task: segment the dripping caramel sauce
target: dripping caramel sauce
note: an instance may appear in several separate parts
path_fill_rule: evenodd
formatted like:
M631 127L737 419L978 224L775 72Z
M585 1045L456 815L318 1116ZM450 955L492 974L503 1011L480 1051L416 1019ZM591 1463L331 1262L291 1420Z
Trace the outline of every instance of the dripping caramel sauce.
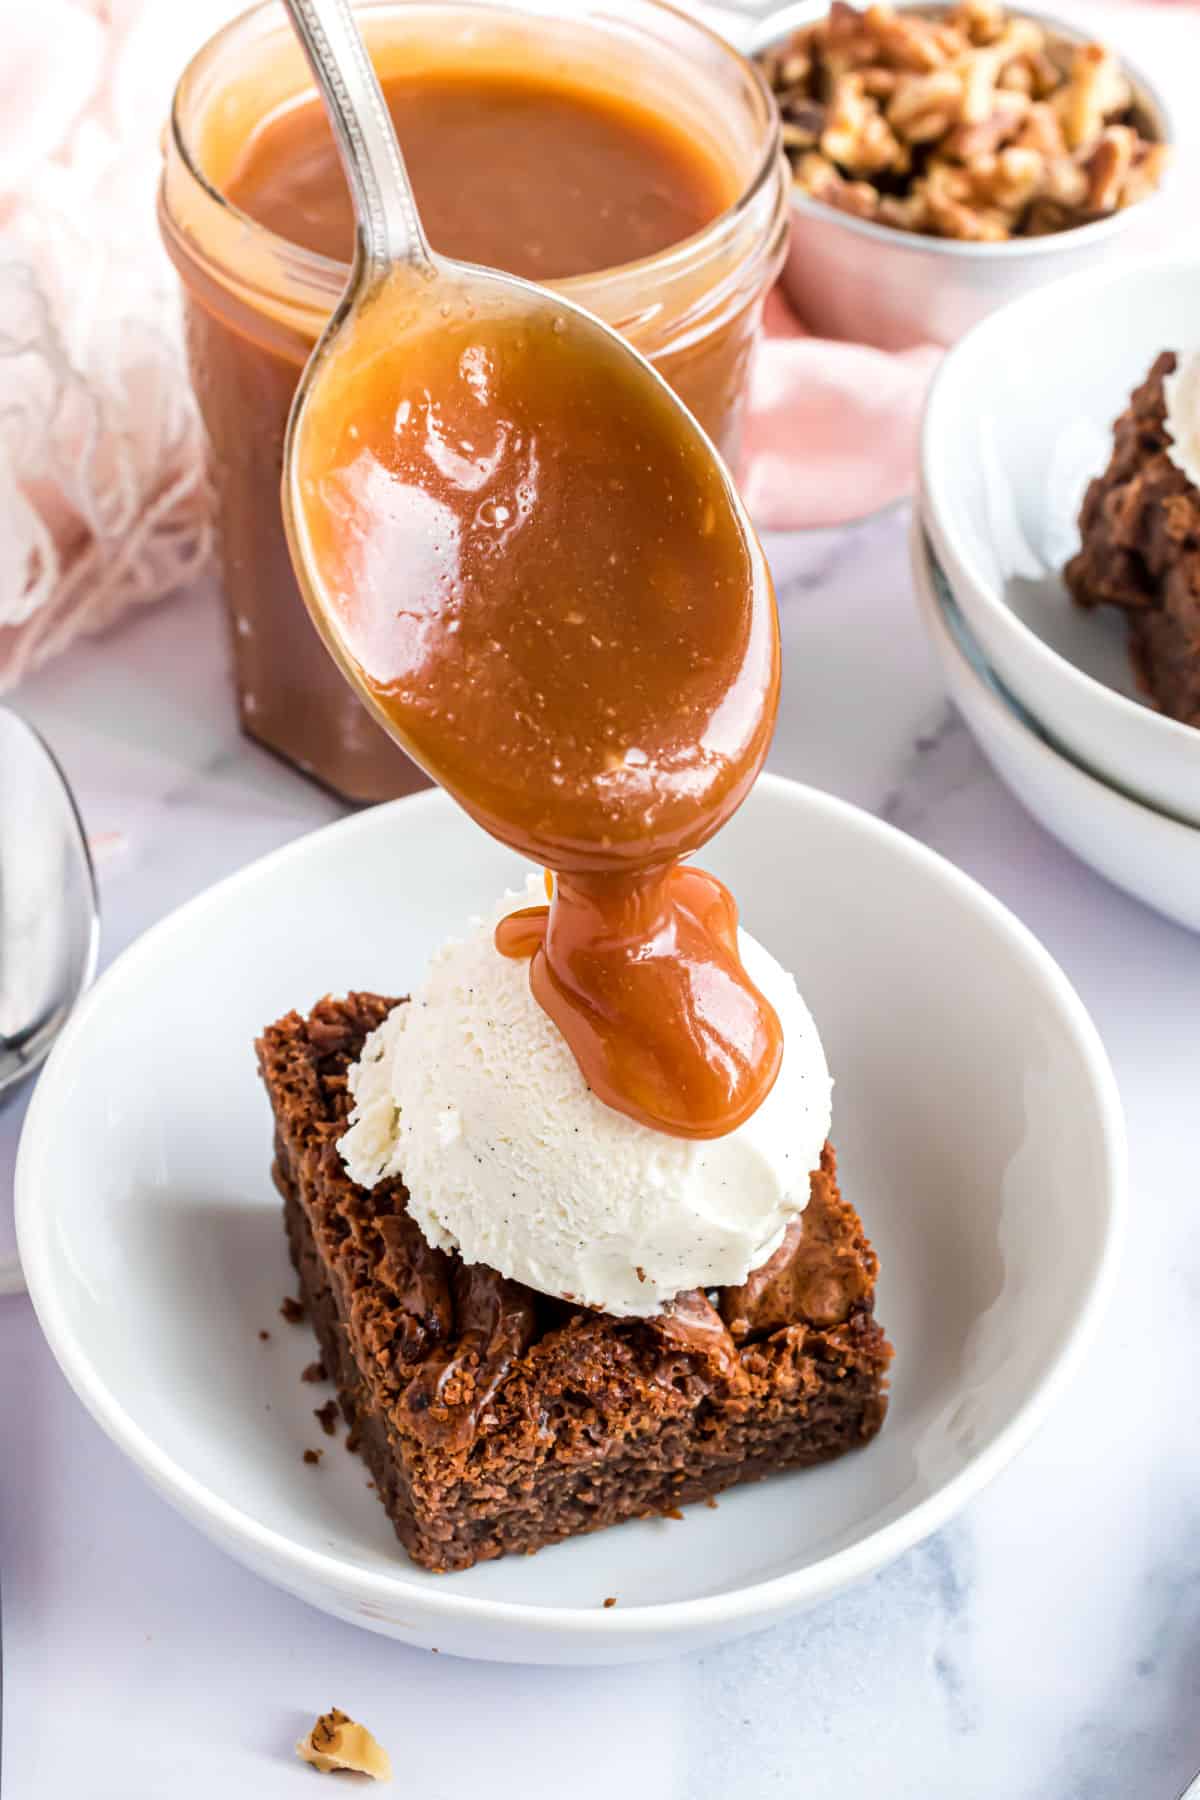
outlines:
M744 975L737 949L737 907L730 892L713 876L692 866L674 865L644 874L559 877L549 905L518 910L498 923L496 949L509 957L528 957L533 995L567 1040L591 1090L608 1106L672 1134L702 1138L722 1136L750 1118L774 1083L782 1056L782 1035L775 1013Z
M715 456L681 421L674 401L617 347L547 294L541 313L470 280L459 293L439 278L436 309L413 277L391 277L311 391L294 458L306 567L322 571L316 619L337 659L391 733L487 831L556 874L550 904L510 915L495 932L500 952L529 960L532 994L562 1033L588 1084L604 1103L654 1129L694 1139L725 1135L756 1111L775 1080L783 1053L780 1021L740 964L734 899L716 878L682 863L733 814L763 763L778 703L779 649L773 595L763 556Z

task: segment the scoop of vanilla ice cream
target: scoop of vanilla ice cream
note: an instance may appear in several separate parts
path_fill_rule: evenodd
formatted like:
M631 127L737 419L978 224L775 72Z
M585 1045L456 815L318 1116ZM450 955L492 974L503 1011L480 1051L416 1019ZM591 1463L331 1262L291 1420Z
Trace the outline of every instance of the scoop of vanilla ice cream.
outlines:
M509 895L461 941L449 941L433 958L424 985L368 1038L349 1082L356 1103L339 1148L351 1178L364 1187L398 1174L408 1187L410 1212L429 1242L540 1290L619 1315L651 1315L683 1290L740 1283L777 1249L788 1224L804 1209L830 1123L832 1085L816 1028L791 976L748 933L739 933L741 955L750 977L778 1012L785 1040L777 1083L757 1111L734 1132L713 1140L686 1139L653 1130L603 1104L588 1087L563 1037L531 994L527 962L504 957L493 947L494 924L514 908L545 900L541 881L531 876L526 895Z
M1167 456L1188 478L1194 485L1200 488L1200 352L1193 351L1178 356L1175 370L1164 378L1163 389L1166 411L1165 423L1172 441L1166 447Z

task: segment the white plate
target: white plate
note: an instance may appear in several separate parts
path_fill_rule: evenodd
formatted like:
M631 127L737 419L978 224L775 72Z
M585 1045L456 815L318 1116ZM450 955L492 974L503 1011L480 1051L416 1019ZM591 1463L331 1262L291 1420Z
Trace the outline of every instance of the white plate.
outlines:
M1063 564L1079 548L1078 513L1087 482L1107 465L1112 445L1111 425L1161 350L1200 345L1200 262L1180 264L1142 263L1054 284L1003 309L973 331L947 356L934 381L921 434L921 502L931 539L958 602L993 668L1060 747L1108 781L1161 810L1200 825L1200 731L1159 714L1139 696L1128 653L1126 621L1111 608L1086 613L1073 604L1060 577Z
M321 1395L298 1380L313 1340L278 1319L280 1297L293 1289L269 1169L270 1115L254 1073L252 1040L263 1024L331 989L407 990L439 940L519 878L519 864L435 792L356 816L268 857L190 903L135 944L97 985L57 1045L30 1108L16 1175L19 1246L39 1318L66 1374L99 1422L162 1492L218 1543L261 1574L334 1614L404 1640L466 1655L521 1661L625 1661L707 1643L763 1625L869 1572L938 1527L1015 1453L1044 1415L1078 1357L1110 1286L1124 1202L1125 1154L1120 1101L1098 1036L1057 965L998 903L943 860L865 814L781 779L764 779L705 860L739 889L748 925L796 972L819 1021L836 1078L835 1127L846 1185L882 1255L879 1313L897 1347L891 1418L873 1446L821 1470L777 1478L671 1521L635 1523L544 1552L438 1577L412 1566L398 1546L359 1461L321 1437L311 1414ZM319 1471L301 1464L307 1445L327 1449Z
M952 696L997 773L1047 830L1106 878L1159 911L1194 930L1200 930L1200 829L1157 812L1102 782L1058 751L989 667L962 614L919 522L914 521L911 542L912 567L922 615Z

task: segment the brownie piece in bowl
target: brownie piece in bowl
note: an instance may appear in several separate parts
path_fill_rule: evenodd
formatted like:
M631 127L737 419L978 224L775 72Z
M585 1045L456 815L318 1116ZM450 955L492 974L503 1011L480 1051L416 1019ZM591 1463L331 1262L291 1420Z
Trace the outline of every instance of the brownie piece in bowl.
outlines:
M275 1118L275 1172L302 1294L348 1423L402 1543L415 1561L435 1571L457 1570L512 1551L525 1552L629 1518L668 1513L750 1479L831 1459L869 1442L884 1421L890 1346L873 1315L876 1258L854 1210L839 1193L834 1152L828 1144L811 1179L811 1200L774 1256L741 1286L684 1294L655 1317L617 1318L552 1298L429 1245L408 1213L402 1179L385 1180L369 1190L351 1181L337 1148L351 1112L348 1073L396 1001L368 993L323 1000L307 1018L292 1013L264 1031L257 1055Z
M1115 424L1113 449L1108 466L1088 487L1080 516L1081 548L1065 567L1064 578L1075 601L1086 609L1106 604L1122 608L1128 616L1131 650L1141 685L1166 716L1200 727L1200 490L1174 457L1175 444L1168 420L1168 386L1179 362L1174 353L1161 354Z

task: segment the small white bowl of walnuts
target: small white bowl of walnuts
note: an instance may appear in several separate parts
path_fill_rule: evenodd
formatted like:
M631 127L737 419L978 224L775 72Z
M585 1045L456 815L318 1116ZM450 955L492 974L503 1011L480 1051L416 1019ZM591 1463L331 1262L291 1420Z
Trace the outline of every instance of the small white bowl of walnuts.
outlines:
M1103 45L1046 15L1011 11L996 0L961 0L951 5L872 5L860 10L839 0L801 0L766 21L754 50L780 106L785 150L793 167L793 232L784 283L804 321L818 333L898 350L920 342L951 344L982 317L1022 292L1145 241L1169 162L1174 133L1163 102L1148 80Z

